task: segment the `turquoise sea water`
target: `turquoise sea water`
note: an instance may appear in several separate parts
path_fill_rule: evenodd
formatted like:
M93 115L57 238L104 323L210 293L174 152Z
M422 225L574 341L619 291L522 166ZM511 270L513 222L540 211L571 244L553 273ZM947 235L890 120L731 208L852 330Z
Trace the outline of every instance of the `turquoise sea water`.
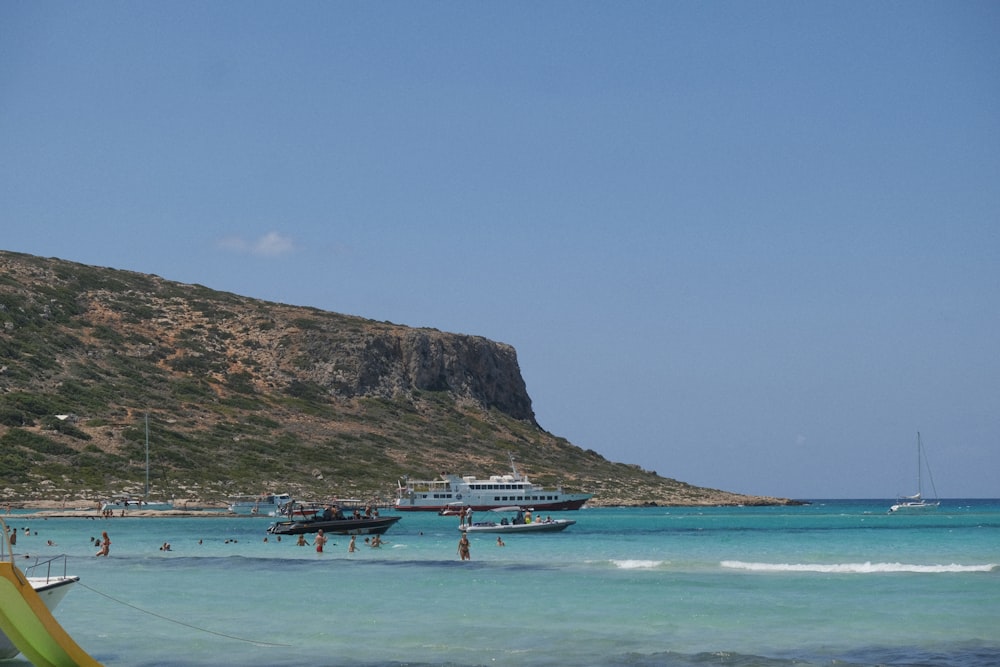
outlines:
M69 571L82 577L55 614L78 643L105 665L158 666L252 665L299 666L503 665L532 667L631 665L926 665L977 667L1000 665L1000 501L952 500L925 517L886 515L890 501L818 501L804 507L679 509L675 508L587 509L557 515L579 522L561 534L505 536L506 547L496 547L495 536L472 537L472 562L459 562L457 518L410 512L385 535L385 547L347 552L348 538L333 536L325 554L265 534L268 518L27 518L16 513L5 518L20 533L15 551L33 557L69 554ZM113 541L110 558L95 558L91 540L107 529ZM158 550L164 541L172 543L170 553Z

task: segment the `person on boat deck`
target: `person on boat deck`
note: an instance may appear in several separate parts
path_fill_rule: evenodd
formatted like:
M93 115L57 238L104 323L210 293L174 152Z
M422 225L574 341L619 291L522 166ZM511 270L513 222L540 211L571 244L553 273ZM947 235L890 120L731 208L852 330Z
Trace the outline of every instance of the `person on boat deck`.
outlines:
M322 520L329 521L333 519L334 513L332 506L327 506L324 510L322 514Z

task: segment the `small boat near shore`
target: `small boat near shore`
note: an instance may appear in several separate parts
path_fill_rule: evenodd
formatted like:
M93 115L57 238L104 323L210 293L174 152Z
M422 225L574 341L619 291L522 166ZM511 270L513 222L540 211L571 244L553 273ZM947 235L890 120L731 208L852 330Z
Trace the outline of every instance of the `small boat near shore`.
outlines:
M268 493L257 496L247 495L230 497L228 507L229 511L235 514L246 515L253 515L276 516L280 508L293 500L289 493Z
M513 519L502 518L498 521L491 520L475 522L470 525L460 525L459 530L468 533L535 533L558 532L564 530L577 522L574 520L545 518L547 519L532 518L531 511L518 507L490 509L490 513L514 513Z
M486 479L444 473L438 480L412 480L405 478L399 481L394 509L398 511L433 511L442 514L453 514L462 507L471 508L476 512L514 505L529 506L541 511L579 510L593 495L588 493L566 493L561 488L549 489L532 482L519 472L511 454L510 461L512 472L504 475L494 475Z
M101 503L101 512L126 512L134 510L166 510L173 509L173 502L159 502L136 498L129 496L117 496Z

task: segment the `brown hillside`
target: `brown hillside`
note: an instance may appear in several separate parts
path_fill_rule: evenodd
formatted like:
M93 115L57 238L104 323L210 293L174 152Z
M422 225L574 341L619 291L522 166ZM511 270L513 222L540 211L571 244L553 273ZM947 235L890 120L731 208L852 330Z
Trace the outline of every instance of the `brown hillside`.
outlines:
M594 504L720 504L784 502L689 486L634 466L610 462L545 431L537 424L513 347L482 338L407 327L307 308L271 303L148 275L0 251L0 492L6 501L101 497L113 492L144 492L146 414L149 418L151 496L217 500L235 494L285 489L301 497L349 496L390 498L400 476L425 477L445 471L482 475L506 471L509 451L532 480L595 493Z

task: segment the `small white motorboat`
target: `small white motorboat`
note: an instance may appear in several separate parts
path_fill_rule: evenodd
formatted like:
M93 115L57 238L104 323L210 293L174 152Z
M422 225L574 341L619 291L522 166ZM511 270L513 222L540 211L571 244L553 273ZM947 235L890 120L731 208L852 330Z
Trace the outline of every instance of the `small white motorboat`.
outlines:
M490 513L499 513L514 514L512 519L505 516L498 521L494 520L478 521L468 525L460 525L459 530L468 533L533 533L556 532L561 531L576 523L575 520L532 517L532 510L518 507L505 507L489 510Z

